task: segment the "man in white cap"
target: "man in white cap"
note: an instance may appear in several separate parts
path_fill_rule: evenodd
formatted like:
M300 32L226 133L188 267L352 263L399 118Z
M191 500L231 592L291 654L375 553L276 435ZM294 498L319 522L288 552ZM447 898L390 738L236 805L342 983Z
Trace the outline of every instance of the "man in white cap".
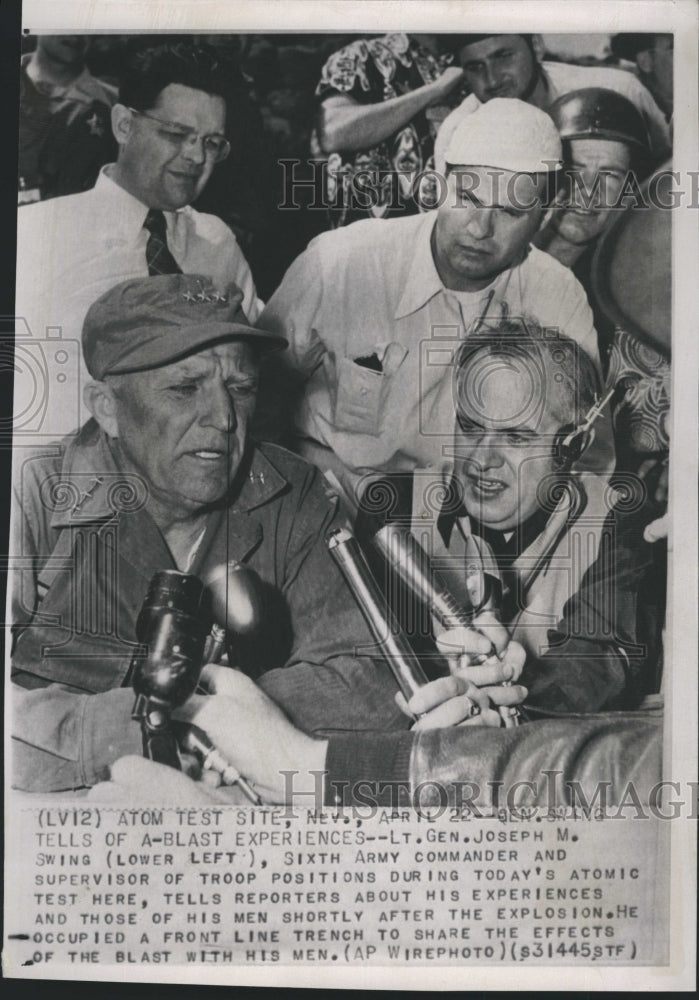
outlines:
M487 317L533 315L543 327L555 328L573 339L599 365L592 314L582 287L570 272L529 244L548 219L561 157L561 142L549 115L516 99L494 99L478 109L454 135L446 156L450 167L440 192L440 208L424 215L392 220L366 220L316 238L290 268L260 319L260 325L284 336L291 346L283 361L283 392L291 398L294 373L300 390L293 415L298 438L292 445L322 469L332 471L355 507L369 480L380 473L445 466L454 420L450 365L456 348ZM611 448L598 447L590 461L603 468L610 462Z

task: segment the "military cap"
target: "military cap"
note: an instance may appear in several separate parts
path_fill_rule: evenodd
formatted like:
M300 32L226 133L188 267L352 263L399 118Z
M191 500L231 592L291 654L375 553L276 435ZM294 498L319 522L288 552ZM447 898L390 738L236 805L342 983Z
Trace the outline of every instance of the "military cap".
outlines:
M128 280L113 287L92 304L84 321L82 335L83 354L88 371L93 378L102 379L105 375L147 370L167 365L217 342L240 339L248 340L265 353L287 347L287 341L280 335L250 326L241 306L242 292L233 283L223 292L217 291L209 278L196 275L168 274Z

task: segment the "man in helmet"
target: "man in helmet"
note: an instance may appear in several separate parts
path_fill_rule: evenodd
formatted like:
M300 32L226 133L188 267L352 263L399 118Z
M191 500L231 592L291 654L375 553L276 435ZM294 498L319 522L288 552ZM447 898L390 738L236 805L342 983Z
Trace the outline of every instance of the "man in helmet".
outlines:
M600 353L605 371L609 368L609 376L614 378L616 355L629 353L622 342L628 335L614 330L614 326L596 305L591 279L592 260L600 238L618 214L617 203L624 204L622 195L631 171L638 182L647 173L650 161L650 144L644 121L631 102L609 89L589 88L570 93L556 102L549 111L562 139L564 161L569 187L564 202L552 215L547 227L536 236L535 243L571 269L585 289L595 312L595 325L600 341ZM662 451L668 446L662 415L658 412L655 421L642 421L644 438L650 433L655 443L651 450ZM653 369L662 369L663 384L669 380L669 368L658 355ZM667 410L667 391L663 390L665 402Z
M539 234L535 242L566 266L571 267L588 291L589 261L598 239L611 222L630 170L640 179L648 170L650 158L650 140L643 117L629 100L612 90L603 88L588 88L575 91L560 98L549 109L562 141L564 163L569 186L567 199L561 208L554 212L546 229Z
M608 387L622 383L629 387L614 413L615 447L619 469L645 478L645 488L658 505L658 515L666 499L667 462L669 447L670 363L647 343L642 344L632 332L614 325L599 306L592 285L593 258L601 238L620 214L614 207L632 171L637 180L642 180L650 164L650 144L644 121L631 102L613 91L590 87L565 95L549 109L562 140L564 163L570 184L567 199L553 215L547 227L537 237L535 243L570 268L587 291L595 316L595 325L600 341L600 352ZM643 588L641 612L648 625L649 658L660 663L660 637L663 619L666 569L663 550L657 551ZM642 274L641 281L650 281L650 274Z
M669 130L663 114L646 88L632 73L604 66L579 66L568 63L543 60L544 44L540 35L518 35L468 34L453 36L450 41L472 92L442 123L435 144L435 166L438 171L444 171L444 155L454 130L482 103L497 97L518 98L548 112L556 100L580 88L599 87L612 90L628 99L641 114L648 127L654 152L660 158L670 147Z

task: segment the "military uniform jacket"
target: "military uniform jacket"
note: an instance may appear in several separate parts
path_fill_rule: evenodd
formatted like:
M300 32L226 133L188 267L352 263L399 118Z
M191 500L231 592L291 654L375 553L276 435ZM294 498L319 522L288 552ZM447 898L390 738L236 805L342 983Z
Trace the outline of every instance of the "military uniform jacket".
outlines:
M108 764L124 753L141 751L140 731L130 717L134 692L122 686L135 648L135 623L153 573L177 568L160 533L144 506L147 486L140 477L119 471L111 443L91 420L76 437L24 457L15 475L12 606L14 641L12 668L14 682L15 784L32 791L87 786L106 776ZM258 640L241 650L242 666L285 711L296 725L308 732L406 729L410 721L399 713L392 698L397 688L325 546L325 535L341 517L335 501L327 496L317 470L279 447L267 445L251 448L240 472L233 503L212 513L190 571L203 578L209 569L234 558L255 569L265 585L267 624Z

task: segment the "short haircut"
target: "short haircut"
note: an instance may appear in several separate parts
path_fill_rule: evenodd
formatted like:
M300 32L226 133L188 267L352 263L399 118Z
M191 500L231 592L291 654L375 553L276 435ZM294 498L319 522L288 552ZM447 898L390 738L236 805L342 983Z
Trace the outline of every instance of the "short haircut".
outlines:
M444 47L455 56L458 56L462 49L470 45L475 44L488 38L506 37L511 34L515 34L519 37L523 38L531 51L534 52L532 34L525 34L502 32L493 33L473 34L451 34L444 37Z
M601 388L597 369L593 361L577 343L556 329L544 328L532 317L514 318L504 317L498 320L486 320L467 336L458 353L454 365L454 401L458 413L460 409L460 401L472 398L477 386L470 378L471 366L484 357L508 359L515 363L524 361L532 387L532 404L541 411L546 404L561 426L580 423L598 398Z
M216 96L222 97L226 102L244 91L244 81L239 69L231 56L224 56L210 45L179 42L171 44L162 44L136 52L125 68L119 85L119 99L122 104L140 111L147 111L154 107L162 91L171 84L178 84Z

